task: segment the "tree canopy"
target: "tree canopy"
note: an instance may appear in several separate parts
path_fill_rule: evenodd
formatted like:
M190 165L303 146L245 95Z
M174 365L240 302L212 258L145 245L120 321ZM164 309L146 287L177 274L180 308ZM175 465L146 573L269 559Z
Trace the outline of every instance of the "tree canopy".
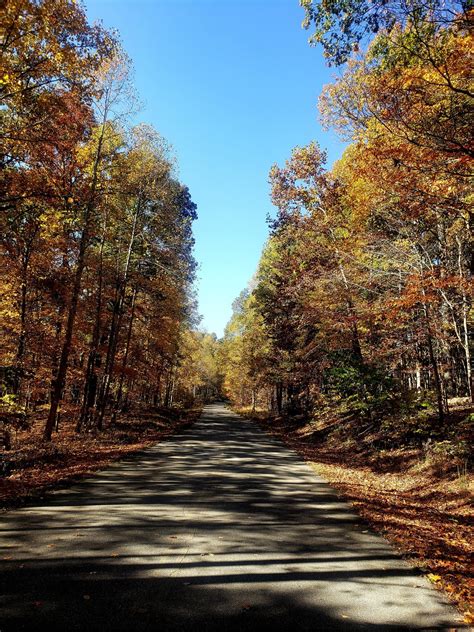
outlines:
M349 143L344 156L328 170L325 152L315 143L295 148L284 166L273 165L269 175L276 218L270 221L270 237L262 255L254 286L243 298L228 327L226 338L227 358L224 383L230 397L240 405L260 405L279 412L306 413L337 405L368 420L415 410L417 406L434 405L441 421L447 413L449 398L472 396L473 254L472 166L473 86L469 60L472 49L472 11L452 3L411 2L301 2L306 11L306 25L315 24L314 42L322 42L331 62L346 63L339 78L325 89L319 102L324 123L337 129ZM351 47L371 33L376 33L364 53L349 57Z

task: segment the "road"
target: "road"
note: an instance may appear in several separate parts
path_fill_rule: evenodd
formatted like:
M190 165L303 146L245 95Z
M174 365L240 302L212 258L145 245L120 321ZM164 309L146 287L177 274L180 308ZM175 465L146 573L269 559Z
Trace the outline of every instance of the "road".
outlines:
M7 512L2 515L2 584L0 632L25 630L178 631L208 632L326 630L448 630L459 627L457 615L430 583L411 569L381 537L372 533L347 504L292 451L248 422L218 404L206 407L200 420L192 427L162 443L114 465L69 489L53 493L40 505Z

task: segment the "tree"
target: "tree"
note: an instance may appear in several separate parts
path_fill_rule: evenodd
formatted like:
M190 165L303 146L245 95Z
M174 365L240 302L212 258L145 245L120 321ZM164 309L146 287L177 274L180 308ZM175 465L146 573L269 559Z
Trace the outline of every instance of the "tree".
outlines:
M436 0L404 0L400 2L392 0L357 0L350 2L346 0L299 0L305 12L303 25L307 30L313 26L314 30L309 40L311 45L322 44L325 56L329 62L338 65L345 63L354 51L358 50L360 44L368 41L371 36L383 31L390 35L393 29L400 25L409 29L412 36L412 42L422 54L427 51L427 32L419 32L419 25L429 20L431 27L431 33L456 25L463 27L468 24L472 18L469 0L440 2Z
M350 60L340 78L326 88L320 103L324 120L352 142L341 160L327 171L324 152L315 144L295 148L284 166L271 169L272 200L277 209L268 244L263 252L251 299L243 303L245 318L238 319L240 329L227 363L235 387L229 386L235 400L248 401L252 387L249 370L252 362L244 355L244 340L251 330L252 311L265 323L261 334L267 345L266 369L258 372L265 388L275 388L275 409L293 414L329 405L371 424L426 397L435 403L440 424L448 411L449 398L472 394L472 357L470 325L472 318L472 195L470 190L472 131L472 82L466 61L473 42L467 25L468 13L448 15L448 9L415 12L415 4L370 3L375 13L385 7L395 20L375 37L365 54ZM369 6L362 2L346 8L358 38L367 26L358 12ZM343 3L305 3L310 7L338 21ZM331 21L320 25L331 32Z
M152 127L141 125L130 130L129 115L136 102L128 71L129 61L117 43L116 36L88 24L82 7L71 0L21 0L7 3L2 51L5 70L0 85L3 106L0 112L2 135L2 253L7 264L2 271L2 301L0 314L7 336L2 351L2 366L11 378L7 386L24 409L50 403L43 437L50 441L54 427L59 430L61 404L76 418L78 431L102 427L106 413L111 412L113 419L129 405L171 402L167 394L180 358L183 332L196 324L193 284L195 272L192 225L197 209L186 186L176 179L174 160L165 141Z

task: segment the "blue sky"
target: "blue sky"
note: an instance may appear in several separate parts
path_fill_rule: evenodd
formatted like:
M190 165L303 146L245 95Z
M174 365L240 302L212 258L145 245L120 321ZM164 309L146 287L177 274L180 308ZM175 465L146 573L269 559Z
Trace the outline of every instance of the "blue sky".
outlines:
M328 151L330 163L341 155L343 146L332 133L323 132L318 122L317 97L325 83L330 82L333 71L325 66L321 50L307 45L308 33L301 28L303 13L297 0L85 0L89 20L101 19L106 27L118 29L125 49L134 62L136 86L144 106L139 116L141 121L153 124L173 146L178 159L180 179L187 184L198 207L199 218L195 225L196 258L200 264L198 286L199 310L203 317L201 326L220 335L231 315L231 304L253 275L268 232L265 218L273 210L269 198L268 173L273 162L283 163L289 156L292 148L315 139Z

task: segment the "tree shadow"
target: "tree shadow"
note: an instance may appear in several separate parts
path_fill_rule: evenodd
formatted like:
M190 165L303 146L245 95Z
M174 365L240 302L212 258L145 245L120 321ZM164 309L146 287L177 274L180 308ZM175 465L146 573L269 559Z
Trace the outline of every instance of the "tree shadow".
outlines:
M7 543L4 560L1 632L24 630L141 630L233 632L300 629L305 630L447 630L456 625L456 616L437 593L380 538L374 535L363 521L291 451L247 422L213 405L197 424L159 445L129 457L73 487L52 495L46 504L6 513L0 526Z

